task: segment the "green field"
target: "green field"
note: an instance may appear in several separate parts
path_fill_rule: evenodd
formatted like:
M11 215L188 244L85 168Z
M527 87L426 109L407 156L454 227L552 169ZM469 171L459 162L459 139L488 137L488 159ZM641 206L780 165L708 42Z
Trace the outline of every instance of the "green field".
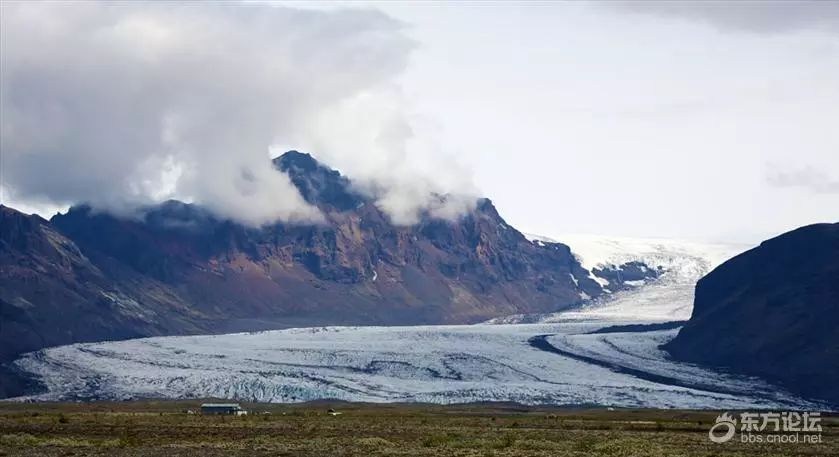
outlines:
M530 408L508 405L379 405L332 403L312 403L301 405L241 404L252 413L243 417L203 416L186 412L199 410L200 401L121 402L22 404L0 403L0 455L49 456L360 456L664 456L839 455L839 417L823 418L822 444L745 444L736 439L723 445L709 442L707 432L718 413L690 411ZM328 414L330 407L342 414L335 416Z

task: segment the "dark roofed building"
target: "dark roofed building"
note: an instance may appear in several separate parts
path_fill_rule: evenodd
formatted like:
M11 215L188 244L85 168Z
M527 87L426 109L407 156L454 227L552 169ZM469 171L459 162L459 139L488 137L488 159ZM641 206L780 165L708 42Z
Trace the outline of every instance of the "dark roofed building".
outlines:
M247 411L241 408L240 404L234 403L206 403L201 405L201 412L205 415L246 415Z

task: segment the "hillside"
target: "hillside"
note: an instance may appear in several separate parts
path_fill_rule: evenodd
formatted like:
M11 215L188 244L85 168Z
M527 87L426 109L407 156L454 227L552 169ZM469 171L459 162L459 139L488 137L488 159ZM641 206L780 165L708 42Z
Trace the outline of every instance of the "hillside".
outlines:
M558 238L571 246L572 252L581 264L592 273L591 278L601 284L605 293L594 299L587 301L581 308L540 315L517 315L491 319L488 323L561 322L571 319L597 319L648 322L667 322L688 320L693 306L694 290L697 281L725 260L747 249L748 245L739 244L699 242L674 239L636 238L594 235L566 234L547 236L526 234L534 242L553 242Z
M698 282L692 316L677 337L664 347L677 359L723 367L738 372L756 375L780 382L798 393L839 402L839 393L834 386L839 385L839 334L835 331L839 325L839 223L812 225L800 228L764 242L759 246L724 263Z
M40 217L26 215L0 205L0 360L5 360L20 352L75 341L90 341L127 338L146 335L160 335L175 332L191 333L204 328L201 315L190 308L167 285L115 264L94 264L73 242Z
M502 219L489 199L480 199L472 212L452 221L425 216L414 226L395 226L375 204L374 198L355 191L350 180L307 155L291 151L273 161L279 172L287 172L306 200L320 209L326 222L308 225L276 224L253 229L218 217L200 206L172 201L144 209L133 217L119 217L81 205L48 221L4 207L0 235L2 254L1 278L4 324L0 336L4 359L21 352L57 344L152 335L253 330L303 325L469 323L507 314L557 311L603 292L563 243L532 243Z

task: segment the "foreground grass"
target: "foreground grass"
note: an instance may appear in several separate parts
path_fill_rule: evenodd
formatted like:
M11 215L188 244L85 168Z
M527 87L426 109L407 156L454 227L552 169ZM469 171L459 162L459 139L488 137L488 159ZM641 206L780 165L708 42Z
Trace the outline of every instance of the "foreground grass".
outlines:
M244 417L201 416L186 413L188 409L196 410L200 402L159 402L19 404L0 403L0 455L15 456L304 456L740 456L763 455L839 456L839 418L823 419L822 444L747 444L734 441L723 444L710 443L707 433L717 414L710 412L646 410L557 409L491 405L463 405L455 406L332 404L324 403L301 405L244 405L252 414ZM330 407L343 413L335 417L326 413Z

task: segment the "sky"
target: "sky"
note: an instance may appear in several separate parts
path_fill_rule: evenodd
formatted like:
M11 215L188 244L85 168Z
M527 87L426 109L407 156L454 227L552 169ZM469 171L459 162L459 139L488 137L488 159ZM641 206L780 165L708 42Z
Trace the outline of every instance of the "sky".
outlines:
M384 11L412 25L408 32L420 45L403 77L405 87L417 109L437 121L445 131L444 143L473 168L477 187L492 198L509 222L526 231L549 234L573 232L741 241L754 241L809 223L839 220L839 4L738 3L688 4L659 2L627 4L534 4L524 7L491 3L478 7L401 5Z
M96 4L3 5L0 164L4 203L43 214L85 200L112 211L173 197L209 205L219 213L253 225L273 220L309 221L319 218L282 178L274 177L264 159L271 153L292 148L304 150L351 176L398 223L411 224L438 192L466 196L439 214L450 218L469 210L473 195L489 196L507 221L523 231L547 235L573 233L754 242L808 223L839 221L839 2L747 2L412 3L408 2L251 3L211 7L130 2L118 7Z

